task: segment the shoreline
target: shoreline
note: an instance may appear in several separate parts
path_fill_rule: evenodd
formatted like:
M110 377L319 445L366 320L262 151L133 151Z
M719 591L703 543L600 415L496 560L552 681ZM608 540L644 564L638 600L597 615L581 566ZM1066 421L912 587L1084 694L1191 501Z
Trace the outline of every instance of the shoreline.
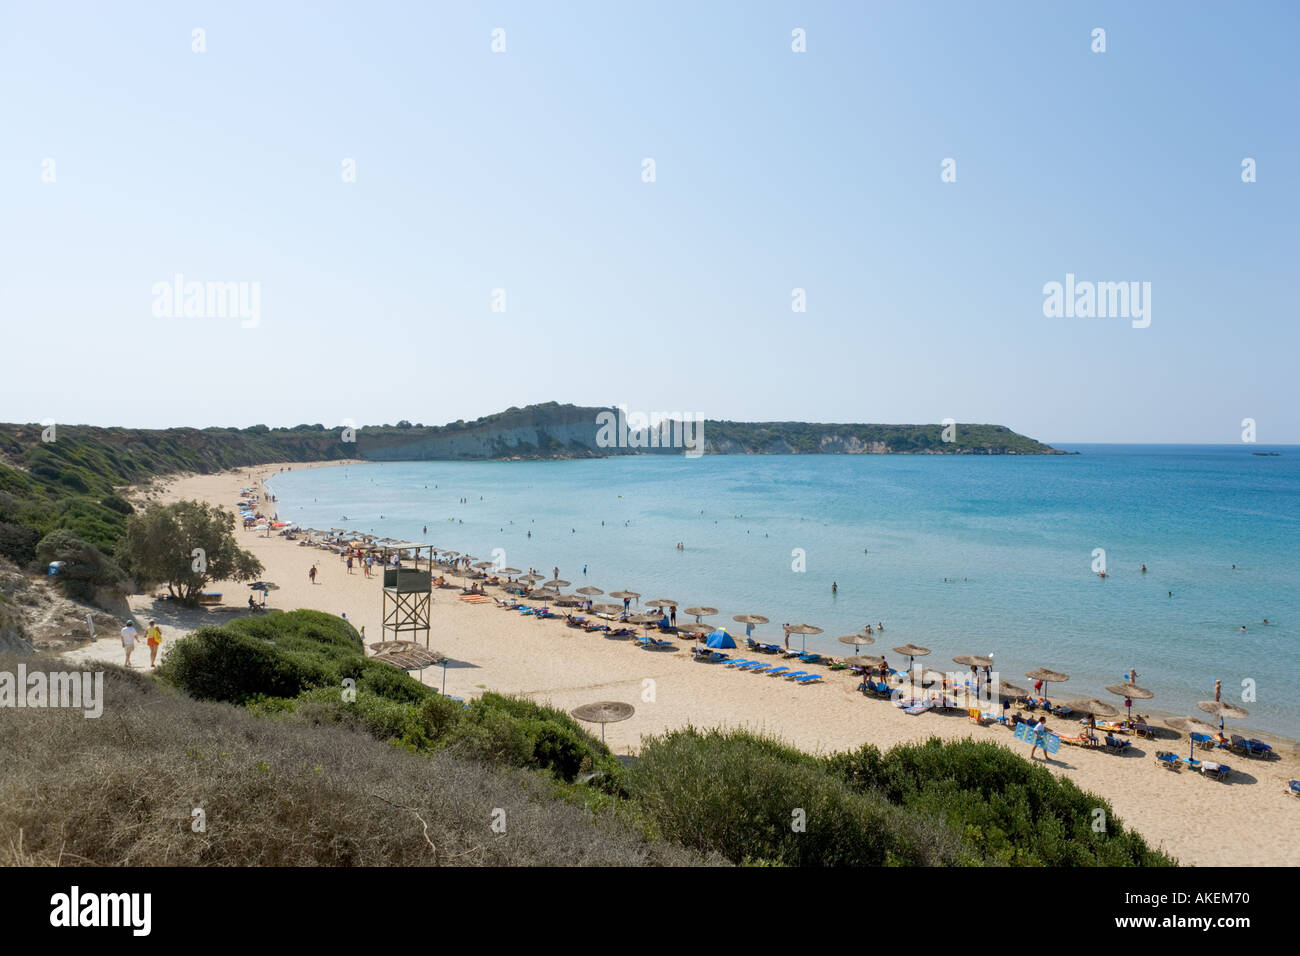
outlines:
M639 750L641 737L684 727L737 727L772 734L804 750L823 753L872 743L881 748L928 738L992 740L1024 756L1023 748L1005 728L973 725L965 713L907 715L884 700L864 698L852 673L818 670L824 680L808 687L690 660L688 642L674 640L670 651L658 653L566 627L562 619L547 622L460 600L458 590L435 590L431 610L432 646L454 660L450 667L425 670L423 681L449 694L469 698L485 690L520 694L565 710L600 699L622 699L637 707L632 719L605 727L608 743L617 754ZM1110 801L1117 814L1154 846L1191 865L1284 865L1295 862L1293 848L1300 844L1300 825L1285 786L1300 766L1296 742L1262 732L1255 735L1272 743L1282 759L1267 762L1229 755L1236 781L1223 784L1155 767L1155 749L1185 750L1186 737L1163 728L1162 712L1140 706L1164 732L1160 740L1133 742L1142 755L1119 756L1065 746L1045 765ZM275 536L269 538L237 528L236 541L263 560L266 579L280 584L267 605L287 610L303 606L346 616L373 643L381 639L381 580L348 573L335 555ZM352 461L271 464L210 475L174 475L154 480L157 499L197 498L232 509L238 489L254 481L261 486L281 468L335 467ZM134 595L130 603L137 618L158 614L169 642L201 623L221 623L247 610L239 605L250 592L244 585L212 585L225 591L224 610L203 609L162 621L164 602L155 603L150 595ZM1049 731L1074 730L1073 720L1049 718ZM306 572L314 562L321 571L316 584L309 583ZM1228 732L1248 730L1235 722Z

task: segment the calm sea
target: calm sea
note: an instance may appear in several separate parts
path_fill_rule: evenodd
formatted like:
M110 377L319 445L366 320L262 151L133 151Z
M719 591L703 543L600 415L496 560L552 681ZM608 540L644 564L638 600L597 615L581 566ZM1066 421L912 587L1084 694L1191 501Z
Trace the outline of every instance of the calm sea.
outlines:
M852 653L835 638L883 620L887 631L865 654L911 641L934 650L924 663L945 670L953 655L994 653L998 670L1011 681L1042 665L1072 676L1055 697L1099 696L1135 666L1158 711L1195 715L1219 678L1230 700L1253 681L1247 726L1300 739L1300 446L1063 446L1079 455L1049 457L901 456L764 456L646 457L554 462L386 463L284 472L273 480L281 517L315 528L342 527L456 550L549 574L555 565L570 582L720 608L715 621L743 634L731 615L758 612L775 622L757 631L779 639L781 622L807 622L826 631L806 639L810 650ZM1094 574L1095 549L1103 549L1108 578Z

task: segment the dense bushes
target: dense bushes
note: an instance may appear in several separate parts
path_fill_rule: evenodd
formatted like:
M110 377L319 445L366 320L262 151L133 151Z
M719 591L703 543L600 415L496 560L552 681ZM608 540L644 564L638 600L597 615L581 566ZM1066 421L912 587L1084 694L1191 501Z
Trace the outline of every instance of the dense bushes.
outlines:
M205 626L175 643L159 670L160 676L199 699L245 704L259 697L292 698L315 688L342 689L344 679L353 679L356 689L394 700L416 703L436 692L389 665L363 657L360 635L342 619L319 611L298 610L290 612L272 611L260 616L239 618L223 626Z
M807 866L949 865L975 861L976 856L944 823L890 804L882 795L855 790L830 771L824 760L770 739L743 732L688 729L645 741L641 757L629 773L628 788L664 837L701 852L716 852L737 863Z
M125 575L117 564L103 554L98 548L66 530L56 530L45 536L37 545L35 551L36 560L42 565L61 560L64 565L54 579L64 593L71 597L82 600L93 599L96 588L120 585L125 582Z
M1168 865L1172 862L1122 825L1107 802L994 743L969 741L945 743L932 738L926 744L895 747L883 755L873 746L829 758L830 770L857 791L879 793L891 802L944 820L990 861L1005 865L1081 866ZM1098 818L1105 822L1100 831L1093 827Z

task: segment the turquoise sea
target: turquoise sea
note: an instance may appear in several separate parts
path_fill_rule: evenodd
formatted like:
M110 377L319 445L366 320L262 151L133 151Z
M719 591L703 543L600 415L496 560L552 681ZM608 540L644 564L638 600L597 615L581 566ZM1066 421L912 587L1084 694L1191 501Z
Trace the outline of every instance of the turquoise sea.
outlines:
M550 575L553 566L570 582L720 608L715 621L743 634L731 615L752 611L773 620L757 632L779 639L781 622L816 624L826 632L806 639L809 649L851 654L836 638L880 620L887 628L868 654L910 641L934 649L924 664L946 670L953 655L994 653L998 672L1022 685L1024 671L1043 665L1072 675L1052 696L1113 698L1103 690L1135 667L1156 711L1202 716L1195 703L1212 698L1214 679L1222 679L1225 699L1236 699L1253 682L1244 726L1300 739L1300 446L1143 446L1061 445L1071 456L780 456L628 457L581 461L379 463L283 472L272 481L280 517L316 528L340 527L426 543ZM1104 549L1108 578L1093 573L1097 548Z

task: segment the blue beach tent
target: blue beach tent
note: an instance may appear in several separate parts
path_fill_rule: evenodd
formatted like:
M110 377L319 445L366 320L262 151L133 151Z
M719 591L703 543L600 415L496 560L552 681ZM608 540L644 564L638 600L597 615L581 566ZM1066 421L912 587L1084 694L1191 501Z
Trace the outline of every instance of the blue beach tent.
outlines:
M710 633L707 639L706 645L710 648L736 648L737 645L731 635L724 629L719 629Z

